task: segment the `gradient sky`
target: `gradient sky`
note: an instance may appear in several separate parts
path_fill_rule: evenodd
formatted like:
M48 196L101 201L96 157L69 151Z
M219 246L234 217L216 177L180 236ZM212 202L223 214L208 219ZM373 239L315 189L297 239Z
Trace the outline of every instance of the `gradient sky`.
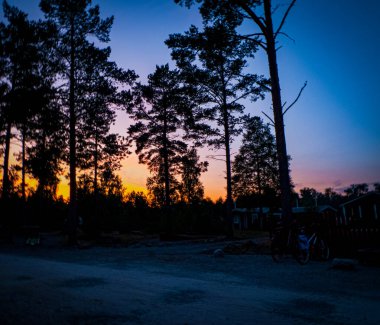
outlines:
M285 122L288 151L292 158L291 165L292 177L297 189L307 186L321 191L328 186L340 191L353 183L380 182L380 62L378 58L380 51L380 36L378 22L380 15L380 0L366 0L360 3L354 0L298 0L283 29L293 40L281 38L282 47L279 51L279 69L283 100L291 103L306 80L308 85L297 104L286 114ZM164 43L170 33L184 32L192 24L199 25L201 20L198 12L175 5L173 0L97 0L103 17L114 15L115 19L111 35L112 58L123 68L135 70L142 80L155 69L155 65L170 62L170 53ZM225 196L224 163L210 160L210 170L202 176L207 196L214 198ZM136 155L132 154L125 162L121 174L128 190L144 188L147 175L146 166L138 165ZM9 0L8 2L29 13L31 18L41 17L38 7L38 0ZM246 108L249 113L265 118L261 111L270 114L270 96L267 100L254 104L248 103ZM267 75L266 57L259 52L251 67L252 71ZM125 134L129 121L125 113L120 113L115 128L120 134ZM203 159L214 153L204 149L200 153ZM237 152L239 145L237 140L233 145L233 152ZM272 1L284 5L290 1Z

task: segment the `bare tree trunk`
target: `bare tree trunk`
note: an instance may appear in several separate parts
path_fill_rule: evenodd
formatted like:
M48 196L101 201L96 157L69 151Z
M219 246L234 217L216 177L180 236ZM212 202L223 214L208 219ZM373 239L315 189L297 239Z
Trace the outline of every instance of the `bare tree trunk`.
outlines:
M226 227L227 225L226 234L227 236L232 237L234 236L233 221L232 211L233 207L232 188L231 166L230 149L230 140L229 123L227 107L227 103L224 104L223 113L224 129L225 137L224 135L225 144L226 166L227 193L226 204Z
M257 168L256 170L258 183L259 205L259 229L262 230L263 230L263 206L262 201L263 197L262 188L262 182L261 175L260 164L257 164Z
M10 121L8 121L7 125L5 143L4 161L3 170L3 180L2 199L6 201L9 197L9 188L10 184L9 177L9 163L10 145L11 135L12 137L11 130L12 126Z
M3 172L3 181L1 209L1 217L0 221L2 225L6 229L4 229L7 234L8 238L11 242L13 234L11 217L10 215L11 207L9 197L10 184L9 175L9 163L10 145L11 135L12 137L11 130L12 126L10 121L8 121L6 132L5 145L4 159Z
M22 181L21 185L22 189L22 201L25 205L26 199L26 165L25 167L26 161L26 134L25 128L23 128L22 135L22 171Z
M95 199L95 201L98 193L98 136L96 133L95 138L95 144L94 163L94 178L93 183ZM96 131L97 133L97 130ZM95 210L96 212L96 209Z
M171 202L170 195L170 180L169 169L168 152L166 134L164 137L164 146L163 150L164 160L164 168L165 188L165 206L169 207Z
M172 235L173 231L172 219L171 210L170 185L169 162L168 155L167 126L167 122L166 109L165 112L164 124L163 139L163 148L164 168L165 190L165 196L164 215L165 213L164 220L165 225L164 230L169 237Z
M45 209L45 196L46 178L45 173L41 173L40 175L39 182L37 189L38 198L39 204L39 215L44 217L46 216ZM46 137L45 130L42 130L42 150L41 155L45 157L46 147Z
M273 107L275 132L276 138L277 153L279 165L279 171L281 198L282 217L286 223L290 222L292 218L291 203L291 191L289 171L289 165L286 144L283 117L283 110L281 96L281 92L278 71L276 49L276 44L275 39L282 27L286 19L288 14L295 2L295 0L292 1L283 17L279 27L275 33L273 28L271 0L263 0L264 10L264 18L257 16L247 2L242 0L230 0L235 3L247 13L249 17L261 30L266 42L264 47L267 54L271 84L272 103Z
M69 207L68 224L68 228L69 244L73 244L76 243L77 214L77 200L76 177L76 129L75 94L75 62L74 25L74 21L72 17L70 33L71 42L70 57L70 71L69 80L70 84L69 95L69 158L70 184L70 200Z
M271 0L264 0L264 9L267 31L266 35L267 45L267 50L266 50L268 59L271 82L272 103L273 107L277 150L279 165L279 172L281 196L281 201L282 215L285 222L290 222L292 217L291 212L291 187L289 173L289 165L286 144L283 116L283 111L281 97L281 92L278 71L276 50L275 43L275 37L273 29L271 6Z

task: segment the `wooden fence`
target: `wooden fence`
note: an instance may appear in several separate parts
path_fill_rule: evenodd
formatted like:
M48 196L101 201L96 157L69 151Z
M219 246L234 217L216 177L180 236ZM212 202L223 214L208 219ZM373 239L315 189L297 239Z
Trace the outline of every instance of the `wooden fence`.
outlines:
M333 254L348 255L355 254L359 249L376 248L380 248L380 226L378 225L364 226L366 225L337 225L335 226L330 226L328 230L327 237L329 243Z

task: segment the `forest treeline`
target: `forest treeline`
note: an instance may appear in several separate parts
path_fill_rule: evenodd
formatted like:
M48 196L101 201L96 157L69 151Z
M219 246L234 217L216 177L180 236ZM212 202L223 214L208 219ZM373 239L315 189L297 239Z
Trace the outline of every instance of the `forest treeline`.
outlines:
M101 18L99 6L92 5L90 0L40 0L40 7L45 19L32 20L20 9L3 2L4 21L0 25L0 154L3 159L1 187L1 224L8 232L26 225L39 225L48 229L64 229L73 243L78 225L94 236L105 230L136 230L175 232L231 233L233 200L246 207L262 205L287 212L297 196L292 189L282 121L283 115L295 102L285 108L278 99L280 89L273 70L268 78L253 73L255 52L264 44L256 37L242 37L236 30L245 18L241 11L251 9L222 2L228 8L203 1L201 9L204 22L202 30L192 25L185 33L169 35L166 42L176 66L172 68L167 64L157 66L143 84L135 71L123 69L110 59L111 49L108 45L114 17ZM205 198L200 176L208 169L208 162L200 159L198 149L206 146L223 152L226 180L226 199L215 202ZM140 162L147 166L150 173L145 184L149 193L133 192L127 193L118 172L122 161L134 149ZM274 116L269 125L258 117L245 114L244 102L261 100L268 95L272 95ZM300 194L305 206L323 202L336 206L343 198L329 188L322 194L306 187ZM114 133L111 128L119 111L124 111L132 122L125 135ZM271 44L280 33L283 21L277 30L265 34L269 65L273 64L270 49ZM67 178L70 190L67 202L56 192L63 177ZM241 147L234 158L231 153L231 144L238 135L242 137ZM356 184L349 195L358 195ZM259 28L270 29L270 25L263 26L259 21ZM281 116L275 110L280 104ZM275 126L275 135L271 130L271 123ZM369 191L363 184L361 191ZM183 1L188 6L193 1ZM284 20L294 1L284 15Z

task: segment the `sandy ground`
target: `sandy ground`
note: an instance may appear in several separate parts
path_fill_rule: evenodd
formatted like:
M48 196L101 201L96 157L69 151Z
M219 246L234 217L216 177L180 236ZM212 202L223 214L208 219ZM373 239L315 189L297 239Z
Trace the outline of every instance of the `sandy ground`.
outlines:
M125 248L92 248L84 250L53 247L0 247L0 324L380 324L380 268L359 266L352 270L333 269L332 262L311 262L305 266L299 266L291 257L280 264L273 263L270 256L252 253L241 255L226 255L222 258L216 258L209 252L223 247L223 243L173 243L169 245L136 245Z

